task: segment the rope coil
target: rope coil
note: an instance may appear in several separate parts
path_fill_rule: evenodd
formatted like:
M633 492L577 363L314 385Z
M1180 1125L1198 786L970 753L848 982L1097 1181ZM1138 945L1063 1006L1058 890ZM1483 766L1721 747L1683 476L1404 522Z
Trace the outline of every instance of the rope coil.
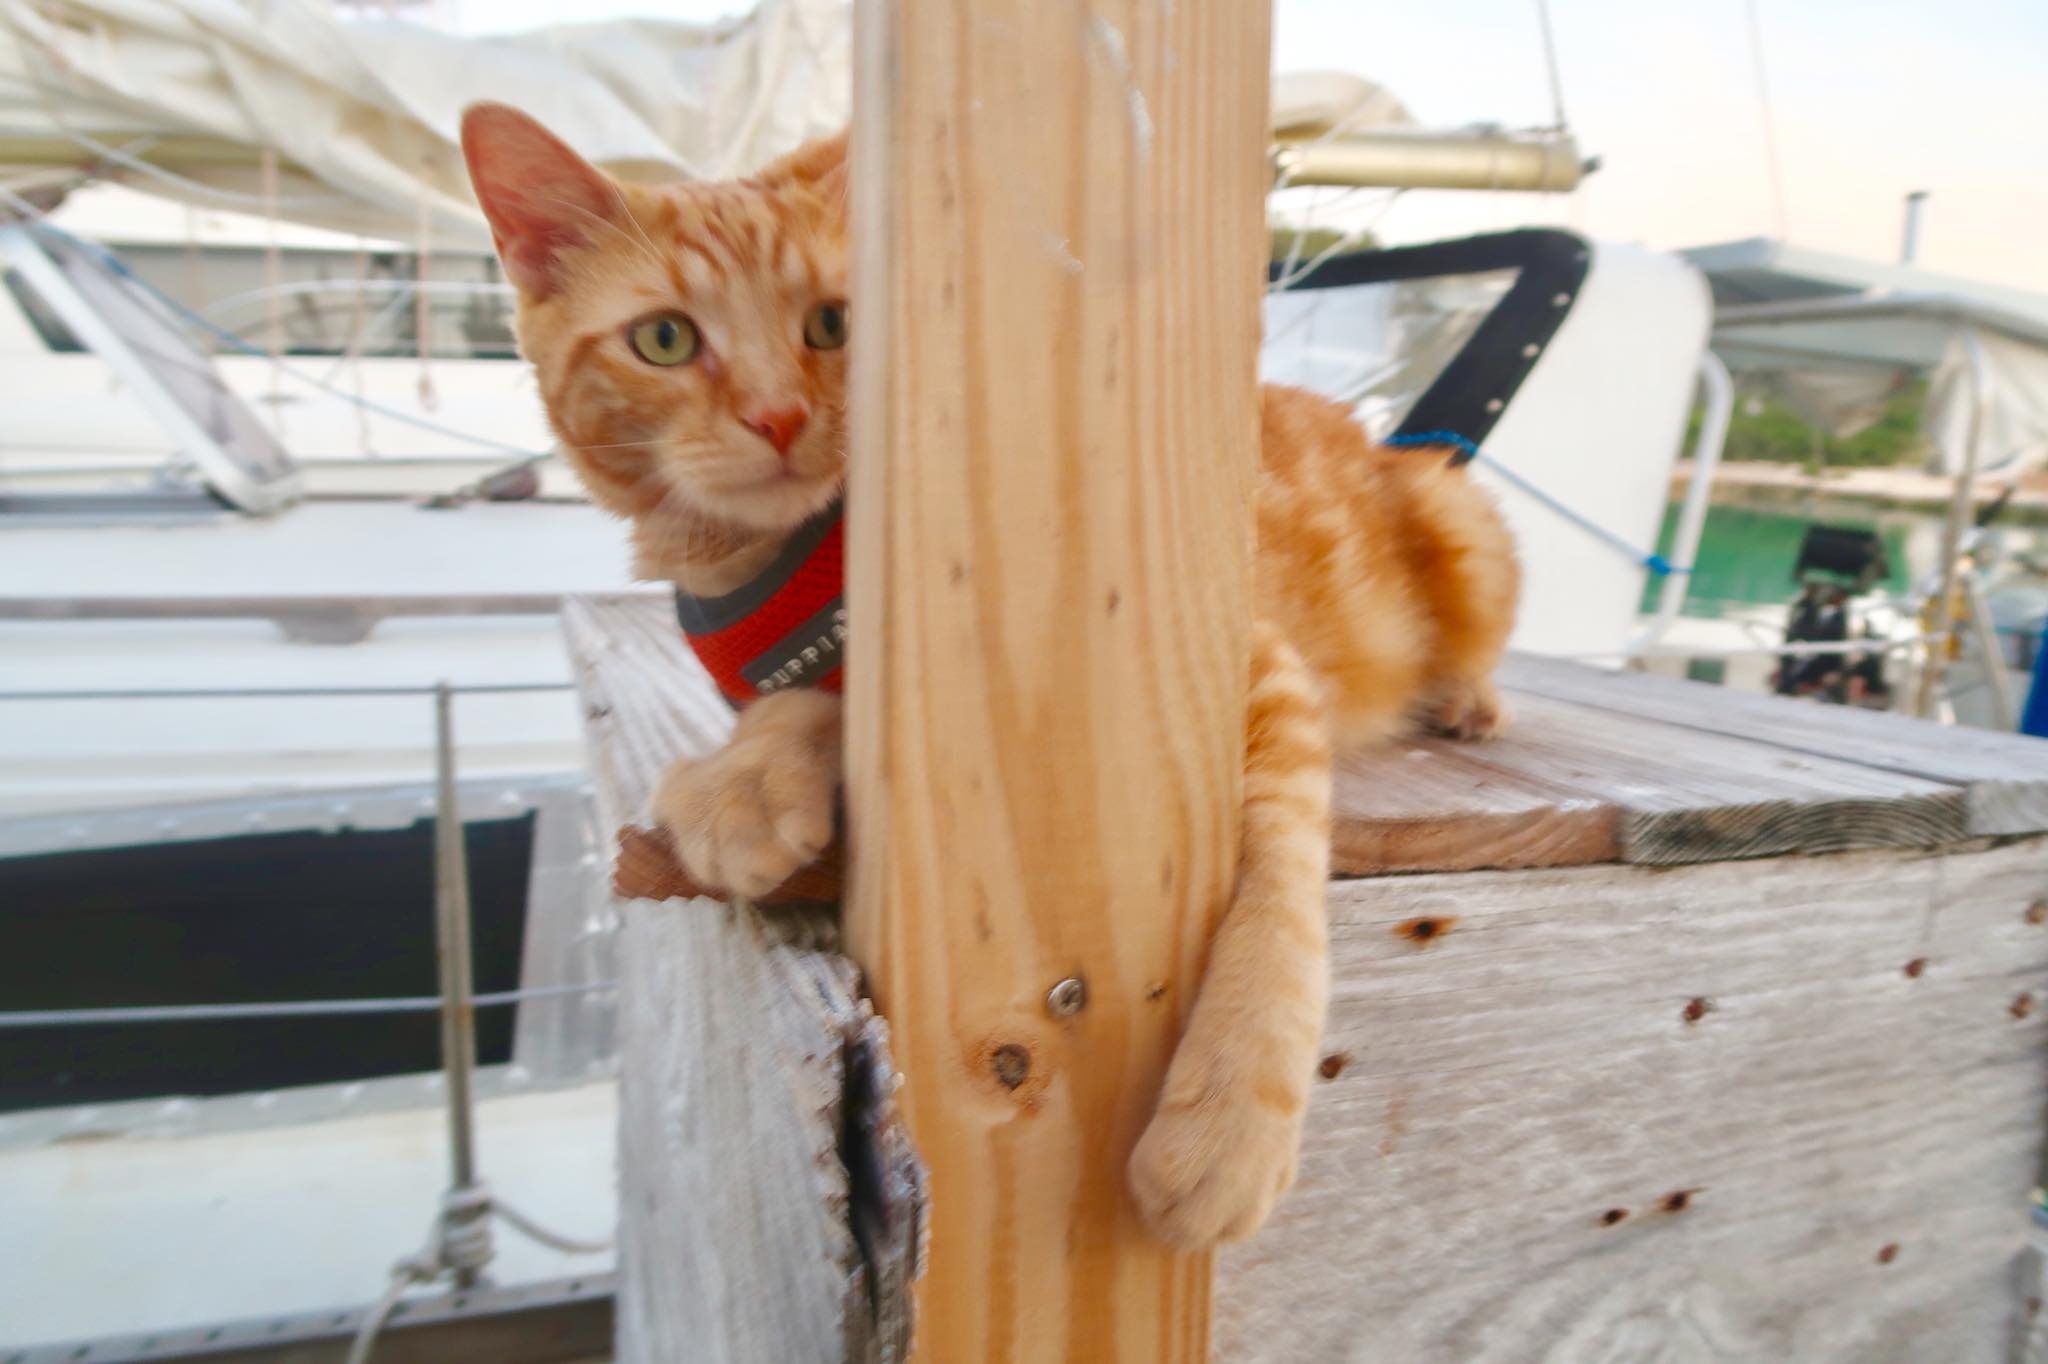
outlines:
M347 1364L368 1364L377 1340L407 1290L451 1277L460 1285L480 1281L494 1254L491 1225L494 1215L538 1243L569 1254L602 1254L614 1249L613 1240L581 1241L550 1231L512 1207L495 1199L486 1183L479 1181L446 1190L425 1247L417 1254L402 1258L394 1264L387 1289L364 1317L347 1355Z

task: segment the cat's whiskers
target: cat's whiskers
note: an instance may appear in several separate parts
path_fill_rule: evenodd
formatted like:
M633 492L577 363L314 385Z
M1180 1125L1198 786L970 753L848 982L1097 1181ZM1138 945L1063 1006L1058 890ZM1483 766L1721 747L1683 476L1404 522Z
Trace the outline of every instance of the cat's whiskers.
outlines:
M558 442L558 447L565 452L585 453L602 450L646 447L663 445L671 443L671 437L656 437L638 440L609 442L587 443Z
M617 201L619 216L632 225L633 230L630 234L613 219L565 198L550 195L547 200L613 233L650 264L665 271L667 267L667 261L622 200Z

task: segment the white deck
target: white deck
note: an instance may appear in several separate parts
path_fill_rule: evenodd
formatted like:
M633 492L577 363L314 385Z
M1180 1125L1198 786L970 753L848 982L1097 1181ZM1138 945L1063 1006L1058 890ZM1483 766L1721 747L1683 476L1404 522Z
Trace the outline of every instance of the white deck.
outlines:
M584 504L475 504L448 512L384 503L304 504L269 519L227 514L188 524L46 526L0 534L0 576L11 598L498 595L631 591L622 529ZM423 780L431 772L431 706L420 695L200 699L0 701L0 813L28 814L221 796ZM568 682L556 618L546 615L387 619L359 644L296 643L270 620L0 622L0 692L234 688L410 686ZM463 778L567 773L582 768L578 713L568 690L464 696L456 716Z
M74 1132L40 1140L11 1138L10 1130L49 1115L0 1118L0 1261L0 1345L20 1345L361 1305L383 1292L394 1260L420 1250L448 1179L446 1122L436 1074L321 1089L338 1110L346 1092L410 1096L411 1107L289 1126L243 1125L268 1099L281 1106L312 1092L119 1106L164 1111L183 1135L108 1135L92 1109L70 1110ZM563 1236L594 1240L610 1237L615 1213L615 1083L608 1080L550 1092L508 1093L478 1105L479 1162L493 1193ZM516 1283L608 1271L611 1255L564 1255L498 1225L493 1281Z

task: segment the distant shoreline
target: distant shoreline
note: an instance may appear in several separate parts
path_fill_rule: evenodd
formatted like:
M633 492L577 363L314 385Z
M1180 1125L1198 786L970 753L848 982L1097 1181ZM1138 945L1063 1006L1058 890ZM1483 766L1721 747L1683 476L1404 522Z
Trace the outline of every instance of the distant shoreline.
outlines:
M1917 469L1864 467L1829 469L1815 477L1796 465L1772 462L1722 462L1713 475L1717 501L1726 493L1739 493L1746 503L1798 503L1816 500L1845 501L1874 507L1937 512L1948 507L1953 491L1953 480ZM2009 523L2048 526L2048 475L2038 472L2023 477L2000 520ZM1693 461L1680 460L1673 471L1672 496L1680 497L1691 482ZM1974 490L1974 501L1981 506L1991 501L2003 486L1986 481Z

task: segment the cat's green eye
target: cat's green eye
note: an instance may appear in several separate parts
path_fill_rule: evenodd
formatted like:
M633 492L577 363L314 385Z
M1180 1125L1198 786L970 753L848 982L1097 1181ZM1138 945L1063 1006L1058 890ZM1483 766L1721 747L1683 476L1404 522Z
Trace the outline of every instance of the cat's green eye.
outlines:
M812 306L804 320L804 337L807 345L816 350L835 350L844 346L848 339L847 305L841 303L825 302Z
M635 324L629 336L635 352L647 362L659 366L676 366L687 362L695 356L699 348L699 337L694 324L685 316L678 314L667 314Z

